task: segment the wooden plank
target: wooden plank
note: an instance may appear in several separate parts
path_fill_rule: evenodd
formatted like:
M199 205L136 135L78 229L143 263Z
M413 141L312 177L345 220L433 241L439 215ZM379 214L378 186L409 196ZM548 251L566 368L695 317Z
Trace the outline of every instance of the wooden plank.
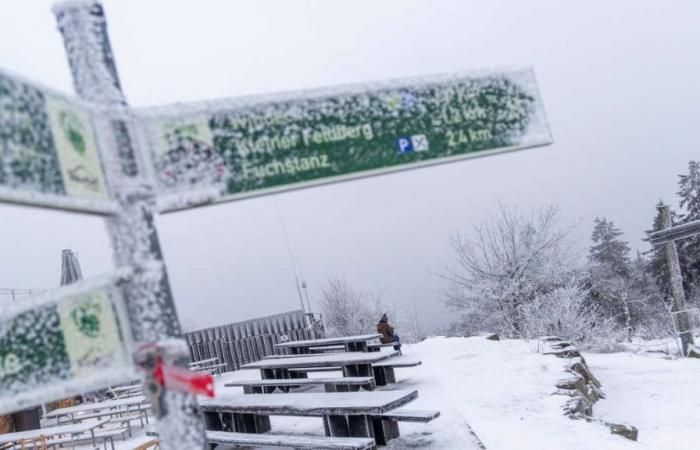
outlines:
M296 393L292 395L240 394L233 394L225 392L218 393L215 398L203 398L199 400L202 411L207 412L230 413L241 413L267 415L313 416L336 415L379 415L397 408L410 402L417 398L418 392L414 390L394 390L388 391L325 393Z
M355 450L368 450L375 449L375 442L373 438L344 437L340 438L336 437L316 436L282 435L260 434L242 433L218 431L206 431L208 441L213 444L226 444L247 447L286 447L298 449Z
M266 359L244 365L244 368L271 369L296 368L325 367L356 365L374 364L398 354L398 352L394 351L392 352L349 352L308 355L304 357L295 357L275 359Z
M403 356L396 356L377 363L373 364L373 367L392 367L396 368L407 367L414 367L422 364L422 361L416 359Z
M359 342L366 342L377 339L382 335L378 334L368 334L366 335L361 335L338 337L333 338L315 339L300 341L289 342L280 344L276 347L303 347L320 346L335 345Z
M406 410L398 409L382 414L381 417L384 420L418 422L426 423L440 416L440 411L434 410Z
M251 386L284 386L307 385L339 384L344 385L364 385L372 382L374 377L327 377L325 378L288 379L247 380L239 380L226 383L224 386L228 387Z

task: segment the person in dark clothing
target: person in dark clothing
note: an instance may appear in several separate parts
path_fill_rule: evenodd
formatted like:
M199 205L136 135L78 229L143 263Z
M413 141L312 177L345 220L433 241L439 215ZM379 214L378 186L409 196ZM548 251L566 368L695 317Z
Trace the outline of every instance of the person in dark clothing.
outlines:
M386 314L383 314L377 326L377 332L382 335L380 341L385 344L394 343L394 349L400 352L401 346L400 339L399 335L395 334L394 329L388 322L388 318Z

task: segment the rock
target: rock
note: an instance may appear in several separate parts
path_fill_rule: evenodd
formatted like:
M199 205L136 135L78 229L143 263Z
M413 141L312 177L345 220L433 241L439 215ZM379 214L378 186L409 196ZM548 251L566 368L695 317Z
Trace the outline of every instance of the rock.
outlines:
M576 375L578 376L572 376L568 378L559 381L555 386L560 389L571 390L577 390L583 394L588 392L588 388L585 380L582 376Z
M486 334L485 337L487 340L496 341L500 341L500 338L498 334L494 333L488 333L490 334Z
M637 441L638 437L638 429L631 425L622 424L618 424L611 423L609 426L612 434L620 435L630 440Z
M700 358L700 349L697 349L699 348L695 346L691 346L688 348L688 352L687 357L694 358Z
M584 419L592 415L592 403L585 398L581 396L577 396L576 398L573 398L567 401L564 407L565 415L566 415L573 419Z
M559 349L546 352L543 352L544 355L554 355L560 358L571 358L582 357L577 348L572 346L569 346L562 349Z
M573 347L574 347L570 342L566 341L562 341L558 342L552 343L548 346L553 349L562 349L570 346Z
M579 375L583 376L587 383L591 384L600 389L601 384L590 371L582 358L578 358L572 362L568 368L569 370L579 374Z

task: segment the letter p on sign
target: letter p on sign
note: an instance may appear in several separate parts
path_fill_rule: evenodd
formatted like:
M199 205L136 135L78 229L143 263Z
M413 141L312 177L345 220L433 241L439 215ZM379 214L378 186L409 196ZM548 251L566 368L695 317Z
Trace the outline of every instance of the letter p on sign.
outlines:
M410 137L399 137L396 142L398 153L402 154L406 153L410 153L414 151L411 139Z

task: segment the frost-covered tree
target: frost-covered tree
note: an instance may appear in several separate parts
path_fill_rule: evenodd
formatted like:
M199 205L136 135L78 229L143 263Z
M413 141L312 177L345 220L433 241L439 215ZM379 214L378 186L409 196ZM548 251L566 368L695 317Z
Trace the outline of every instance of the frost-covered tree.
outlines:
M330 278L322 288L321 305L326 333L329 336L338 336L362 334L374 332L376 324L381 316L381 293L371 295L355 288L342 278Z
M420 317L414 307L410 309L398 308L394 305L384 301L384 297L381 289L371 293L354 287L344 279L335 277L329 279L322 289L321 304L325 329L327 336L343 336L360 334L375 333L377 325L382 315L386 314L403 342L407 343L416 342L423 338L423 329Z
M632 314L636 322L636 333L644 338L658 338L672 335L671 323L669 319L668 310L670 305L648 270L651 260L645 255L638 251L630 266L630 278L628 282L629 288L632 293L633 301L631 302Z
M688 167L688 174L679 175L679 190L677 194L679 198L679 204L683 212L680 214L679 223L685 223L700 220L700 162L696 161L690 161ZM687 279L687 284L696 290L700 287L700 235L678 241L679 252L682 256L683 262L684 275Z
M629 278L630 248L627 242L621 239L623 232L604 217L594 219L594 227L591 238L593 243L589 250L589 261L594 264L607 266L614 274L625 279Z
M669 274L665 251L663 246L652 247L644 254L648 258L647 271L655 280L661 292L666 296L670 296L670 289ZM685 239L676 242L680 266L683 277L683 286L687 294L698 287L693 285L693 279L690 268L693 256L688 254L692 249L692 247L683 243L692 239ZM659 208L665 204L661 199L656 206L656 214L653 220L652 229L647 231L647 235L654 232L662 229L662 220ZM671 209L671 223L675 225L681 222L680 215Z
M662 246L653 247L644 253L648 260L647 261L646 271L655 281L661 292L668 296L670 292L669 275L665 252ZM645 233L648 235L662 229L662 220L660 208L665 204L661 199L656 203L656 214L653 219L652 228ZM671 209L672 222L677 215Z
M558 221L559 213L556 207L550 206L527 212L502 206L495 214L477 225L473 225L469 236L458 234L452 235L451 244L456 260L455 266L445 269L440 275L447 281L446 304L461 314L456 327L464 334L472 334L482 331L496 331L507 336L522 336L524 331L521 315L522 307L566 284L571 279L574 265L570 239L570 229L560 228Z

